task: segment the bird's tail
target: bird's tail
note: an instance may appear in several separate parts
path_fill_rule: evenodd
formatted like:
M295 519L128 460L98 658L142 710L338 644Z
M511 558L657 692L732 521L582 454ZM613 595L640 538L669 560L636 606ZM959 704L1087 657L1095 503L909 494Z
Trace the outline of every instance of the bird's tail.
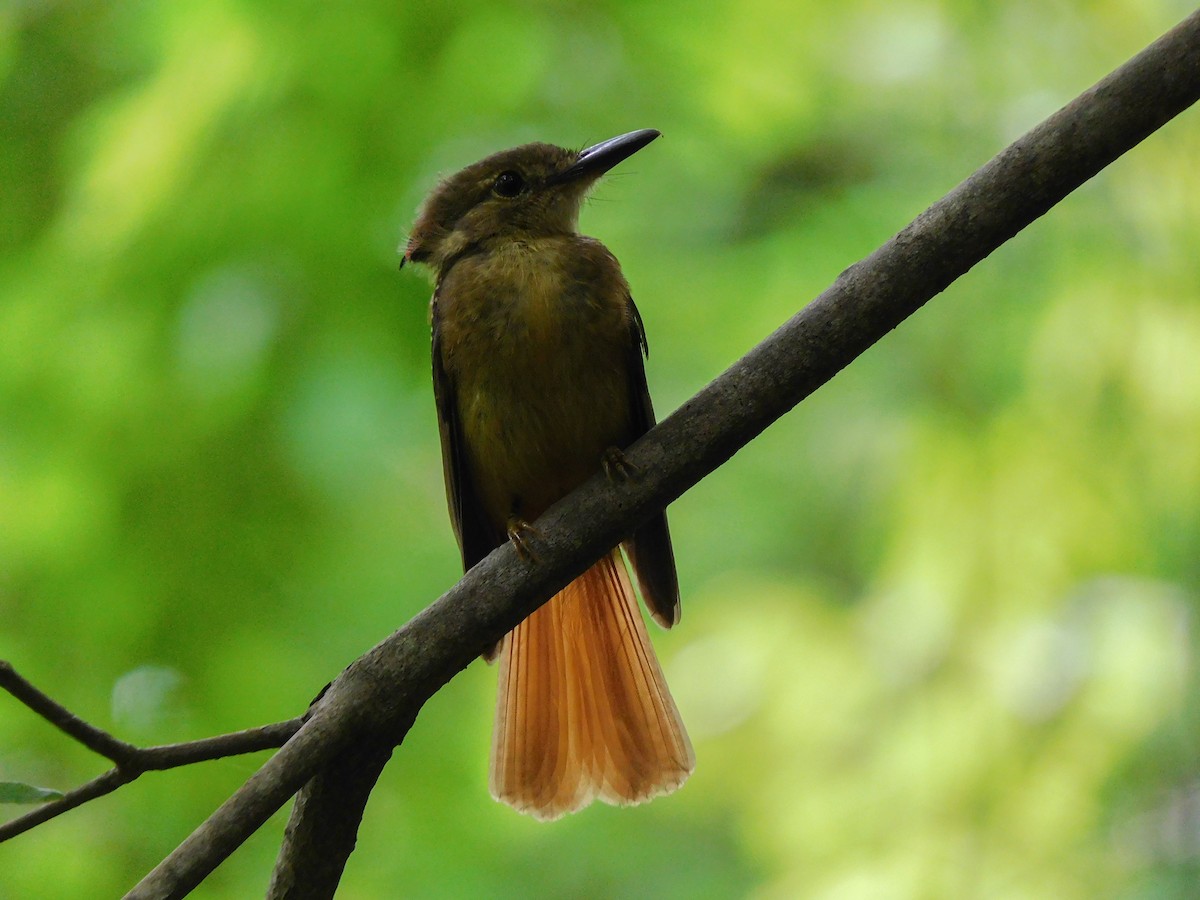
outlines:
M499 648L499 688L491 755L490 790L494 798L538 819L551 820L584 807L597 798L614 805L637 804L680 787L694 768L694 753L647 634L620 550L613 550L505 637Z

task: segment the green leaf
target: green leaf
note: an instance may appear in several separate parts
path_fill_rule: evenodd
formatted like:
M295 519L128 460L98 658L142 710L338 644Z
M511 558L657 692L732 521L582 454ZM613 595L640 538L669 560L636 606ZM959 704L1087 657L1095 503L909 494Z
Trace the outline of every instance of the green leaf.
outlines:
M45 802L63 797L63 793L59 791L18 782L0 782L0 803L17 804L31 804Z

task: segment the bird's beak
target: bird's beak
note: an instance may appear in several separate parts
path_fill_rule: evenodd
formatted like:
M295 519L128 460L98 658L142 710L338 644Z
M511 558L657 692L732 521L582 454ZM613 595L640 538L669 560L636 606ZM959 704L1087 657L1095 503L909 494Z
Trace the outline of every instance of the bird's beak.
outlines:
M615 137L582 150L577 159L571 166L550 178L546 184L553 185L580 180L594 180L622 161L646 146L662 134L657 129L643 129Z

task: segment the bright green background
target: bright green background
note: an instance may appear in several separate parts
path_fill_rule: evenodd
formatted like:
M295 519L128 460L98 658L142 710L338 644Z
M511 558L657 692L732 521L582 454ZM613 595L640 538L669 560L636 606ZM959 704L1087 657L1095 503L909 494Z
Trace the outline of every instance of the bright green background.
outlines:
M649 379L660 413L671 410L864 255L1006 144L1185 16L1188 2L870 2L406 4L172 0L168 2L20 2L0 7L0 655L80 714L138 743L187 739L293 716L340 668L437 596L460 574L446 516L428 371L427 282L397 267L396 247L436 175L530 138L578 146L639 127L666 134L601 185L582 222L621 258L650 333ZM495 673L476 663L429 704L377 789L344 881L344 897L1182 898L1195 896L1200 854L1195 611L1200 572L1200 111L1188 112L996 254L671 508L685 607L681 627L655 637L700 759L683 792L632 811L595 808L550 827L524 819L488 799L485 774ZM0 848L0 897L112 897L127 889L255 769L239 759L153 776ZM0 696L0 778L68 789L104 767L12 701ZM261 896L284 820L279 816L205 883L198 897Z

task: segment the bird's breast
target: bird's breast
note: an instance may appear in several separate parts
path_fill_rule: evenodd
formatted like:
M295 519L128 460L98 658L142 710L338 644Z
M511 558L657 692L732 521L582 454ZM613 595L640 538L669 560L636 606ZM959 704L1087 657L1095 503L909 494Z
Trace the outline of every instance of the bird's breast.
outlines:
M567 240L515 244L459 263L438 288L438 310L444 366L454 389L461 429L473 474L492 518L501 520L515 511L530 519L597 469L605 449L627 443L631 428L628 359L631 338L627 288L615 260L599 244Z

